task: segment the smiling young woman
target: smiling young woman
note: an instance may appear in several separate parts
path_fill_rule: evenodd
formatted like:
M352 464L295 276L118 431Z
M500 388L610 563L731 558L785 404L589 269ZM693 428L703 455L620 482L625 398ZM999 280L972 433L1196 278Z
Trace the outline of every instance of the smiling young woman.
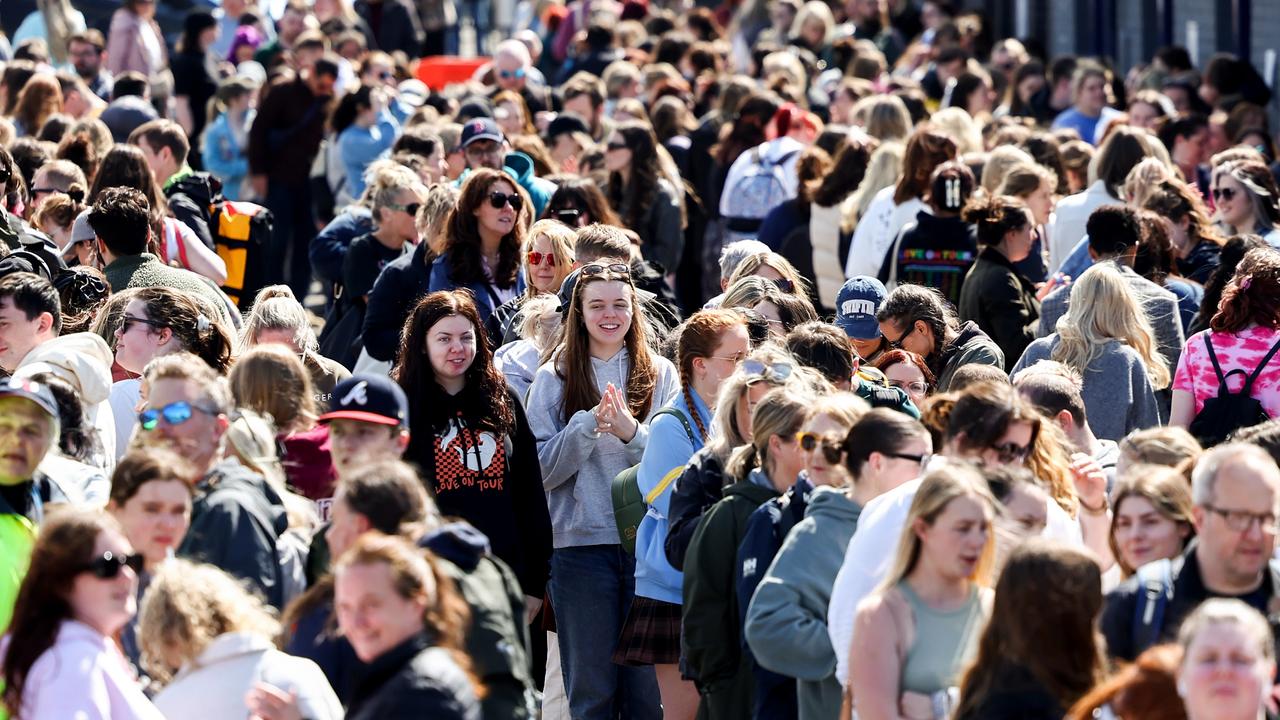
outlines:
M610 661L635 589L635 559L621 548L609 487L616 474L641 461L649 439L648 425L656 411L675 399L680 386L675 366L649 349L647 323L639 309L628 265L592 263L580 268L566 280L570 299L561 343L551 352L551 360L537 370L527 402L530 425L536 437L554 532L550 594L555 614L563 667L570 710L575 717L589 716L588 708L619 703L646 717L657 713L659 692L653 668L616 666ZM599 228L601 232L622 233L617 228Z

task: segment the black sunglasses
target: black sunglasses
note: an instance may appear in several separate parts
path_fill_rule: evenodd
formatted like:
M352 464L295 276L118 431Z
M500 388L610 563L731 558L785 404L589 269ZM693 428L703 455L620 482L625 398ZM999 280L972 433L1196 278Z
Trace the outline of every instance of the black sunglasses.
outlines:
M491 207L495 209L502 209L509 203L513 210L519 212L523 205L523 199L518 193L506 194L495 191L490 194L488 198Z
M820 449L826 462L831 465L836 465L840 464L842 456L845 451L843 444L844 439L831 436L821 436L815 433L807 432L800 432L795 436L801 447L805 452L812 452L816 449Z
M165 323L161 322L129 315L122 315L120 330L121 335L128 333L131 328L132 324L137 323L145 325L152 328L160 329L170 327Z
M795 290L795 285L793 281L785 278L778 278L771 281L783 292L789 294L793 294Z
M1004 444L992 445L989 448L996 453L999 460L1002 464L1011 464L1016 463L1020 464L1026 461L1032 449L1032 445L1022 446L1012 443L1002 443Z
M1210 191L1215 202L1224 201L1230 201L1236 196L1236 191L1232 188L1217 188Z
M122 569L127 566L134 571L135 575L142 573L144 566L144 558L142 554L117 555L109 551L85 565L84 571L91 573L94 577L106 580L118 577Z

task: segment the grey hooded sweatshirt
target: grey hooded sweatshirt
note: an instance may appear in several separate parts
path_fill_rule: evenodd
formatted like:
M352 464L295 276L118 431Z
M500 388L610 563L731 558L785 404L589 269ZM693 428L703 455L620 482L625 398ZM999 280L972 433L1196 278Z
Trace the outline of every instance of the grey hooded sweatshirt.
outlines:
M654 414L673 400L680 388L677 370L667 359L653 355L656 380L648 417L641 419L635 438L625 444L613 435L596 432L596 422L591 410L581 410L566 419L562 412L564 385L553 360L538 369L530 388L526 406L529 425L536 439L553 532L553 548L616 544L620 543L613 512L610 485L618 473L640 462L648 440L648 424ZM628 352L624 349L608 360L591 359L597 390L602 393L609 382L624 390L630 365Z
M820 486L812 492L805 517L789 533L752 598L746 615L745 638L760 665L775 672L796 678L800 720L825 720L839 716L842 700L841 685L835 676L836 658L827 630L827 612L833 586L862 508L847 497L844 490Z

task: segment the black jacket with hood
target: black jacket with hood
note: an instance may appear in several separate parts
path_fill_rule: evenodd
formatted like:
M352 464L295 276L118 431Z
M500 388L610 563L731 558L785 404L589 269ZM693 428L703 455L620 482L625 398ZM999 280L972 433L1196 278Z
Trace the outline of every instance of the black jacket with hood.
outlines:
M490 432L478 430L480 418L467 415L465 397L472 390L468 387L456 396L439 393L429 406L410 396L410 441L404 459L417 465L426 479L442 515L462 518L487 537L495 555L500 558L515 572L525 595L542 598L547 583L552 545L552 530L535 440L519 398L507 387L508 398L515 416L515 430L496 440ZM476 466L483 466L474 483L464 478L459 483L448 483L436 465L435 444L438 436L448 452L456 452L461 463L474 473ZM500 476L489 477L489 473L499 449L505 454L505 466Z
M694 454L676 481L669 504L669 517L668 534L664 544L664 553L674 569L683 570L687 549L705 511L722 498L723 489L730 481L724 474L723 462L704 447Z
M470 679L448 650L435 646L429 633L422 632L387 651L363 668L347 708L346 720L417 720L421 718L436 720L481 720L480 706Z
M271 605L279 609L284 605L285 580L277 547L279 538L288 528L288 520L281 496L258 474L232 459L216 464L196 487L197 496L193 504L190 528L177 550L177 554L195 561L208 563L251 583Z
M164 191L170 211L174 218L186 224L207 247L214 248L214 233L216 229L210 226L213 222L210 212L212 201L221 195L221 182L207 172L191 172L164 186Z
M943 347L937 355L928 358L928 363L937 380L937 392L947 392L955 373L963 365L974 363L991 365L1003 370L1005 369L1005 356L999 347L972 320L961 324L955 337Z

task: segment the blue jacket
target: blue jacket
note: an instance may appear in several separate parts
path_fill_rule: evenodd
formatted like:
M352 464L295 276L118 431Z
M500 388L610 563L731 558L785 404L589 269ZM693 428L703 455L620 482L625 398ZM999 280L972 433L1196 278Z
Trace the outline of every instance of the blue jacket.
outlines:
M240 200L239 192L244 179L250 171L247 156L247 133L244 145L238 144L225 113L221 113L206 129L202 141L201 155L204 168L218 178L222 183L222 194L228 200ZM251 125L255 114L255 110L248 110L244 121L245 127Z
M342 282L344 262L348 248L356 237L372 232L375 228L371 212L367 208L352 206L339 214L320 231L310 243L309 255L313 270L318 278L325 283L333 284Z
M680 605L683 580L681 572L672 567L665 554L664 547L669 527L668 515L674 485L692 456L705 445L702 438L690 436L679 418L664 414L655 417L650 426L650 441L642 458L637 476L640 491L645 496L648 510L637 529L635 578L635 594L639 596ZM697 435L697 424L693 419L693 412L697 412L705 428L711 426L712 414L696 393L691 393L696 410L690 408L682 391L669 406L682 414Z
M363 194L366 184L364 177L365 170L375 160L390 149L400 130L400 125L390 112L384 109L378 116L374 125L368 128L353 124L342 131L337 138L339 153L346 176L351 196L357 198Z
M504 170L515 179L517 183L529 194L533 205L534 217L540 217L543 213L557 187L554 182L535 176L533 161L528 155L521 152L510 152L504 158ZM470 174L470 168L455 181L454 185L460 188Z

